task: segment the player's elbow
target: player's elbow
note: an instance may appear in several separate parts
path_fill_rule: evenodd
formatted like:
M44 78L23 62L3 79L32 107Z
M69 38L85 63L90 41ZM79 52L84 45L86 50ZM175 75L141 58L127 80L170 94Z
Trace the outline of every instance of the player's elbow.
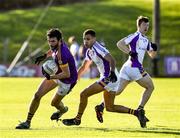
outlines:
M117 46L120 50L124 45L124 44L123 40L119 40L116 45L117 45Z
M121 40L116 43L116 44L118 48L121 46Z

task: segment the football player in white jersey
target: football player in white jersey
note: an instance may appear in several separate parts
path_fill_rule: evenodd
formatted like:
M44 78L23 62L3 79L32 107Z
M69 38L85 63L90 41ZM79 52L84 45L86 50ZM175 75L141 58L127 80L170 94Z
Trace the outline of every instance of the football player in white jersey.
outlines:
M144 113L145 115L144 107L148 101L154 89L154 85L150 76L143 68L143 61L145 53L146 51L150 57L153 58L156 56L157 50L157 46L155 43L151 43L145 35L148 31L149 27L149 20L148 18L143 16L139 16L137 19L137 32L134 33L122 39L117 42L117 47L124 53L129 55L128 59L121 68L119 77L120 81L118 90L116 94L119 95L126 87L130 82L135 81L142 87L145 88L137 110L141 112L141 114L142 118L137 118L142 120L140 121L141 127L146 127L146 122L149 120L145 117ZM103 103L97 106L103 110L104 103L103 105ZM133 114L134 113L133 109L129 111L129 112Z
M93 95L101 92L104 91L104 100L105 106L107 111L111 112L124 113L131 113L128 111L136 111L134 113L139 117L142 117L140 112L136 110L131 109L120 105L116 105L115 106L114 101L118 87L119 81L117 77L118 73L115 67L115 62L113 58L109 52L106 48L96 41L96 38L95 31L91 29L89 29L84 32L83 37L84 41L84 45L88 48L86 52L86 56L84 62L78 71L78 78L87 70L92 62L92 61L96 64L98 69L100 73L100 79L96 82L91 85L87 88L82 91L80 95L80 100L78 112L75 118L69 119L65 119L61 122L66 125L70 126L71 125L80 125L82 116L86 107L88 102L88 98ZM99 122L103 122L103 120L102 115L99 108L95 107L96 112Z
M93 61L97 66L98 69L100 73L100 78L99 80L83 90L80 95L80 100L78 112L76 117L71 119L64 119L63 122L66 125L80 125L81 121L81 118L83 114L88 102L88 98L93 95L101 92L105 90L108 91L114 91L114 93L117 91L118 87L118 83L117 77L118 73L115 67L115 61L107 49L98 42L96 40L96 34L94 30L90 29L84 31L83 36L84 45L87 49L88 48L86 52L86 56L82 65L78 70L78 76L79 80L80 78L83 74L90 66Z

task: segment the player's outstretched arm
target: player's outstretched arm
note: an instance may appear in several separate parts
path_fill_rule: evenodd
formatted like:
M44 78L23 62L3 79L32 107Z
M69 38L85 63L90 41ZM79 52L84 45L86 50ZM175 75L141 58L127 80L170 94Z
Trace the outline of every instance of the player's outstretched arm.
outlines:
M115 59L113 58L111 54L107 54L104 58L110 63L111 71L113 71L114 72L116 64Z
M51 50L48 50L46 53L35 58L35 64L39 65L39 64L47 58L51 56L52 54Z
M80 79L83 74L87 71L92 63L93 62L89 60L88 62L88 60L84 60L81 66L79 67L78 72L78 81Z
M111 82L116 82L117 81L117 77L115 73L115 68L116 64L115 60L112 56L111 54L107 54L104 58L110 63L111 71L109 75L109 78Z

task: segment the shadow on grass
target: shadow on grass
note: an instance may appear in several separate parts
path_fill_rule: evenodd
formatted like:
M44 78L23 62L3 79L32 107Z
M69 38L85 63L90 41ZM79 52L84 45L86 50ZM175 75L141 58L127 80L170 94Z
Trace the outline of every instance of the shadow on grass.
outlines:
M81 129L89 131L100 131L109 132L116 131L127 132L138 133L142 132L140 133L148 133L161 134L180 135L180 129L167 128L166 126L162 126L160 127L144 128L141 129L140 127L139 129L137 128L112 128L113 129L109 128L101 128L85 127L73 127L73 129L79 129L77 130Z
M46 130L46 131L53 130L60 130L58 129L65 131L72 131L70 130L75 131L96 131L111 132L115 131L124 132L136 133L157 134L161 134L178 135L179 137L180 133L180 128L175 129L171 128L168 128L168 126L159 126L147 128L107 128L91 127L81 127L77 126L71 127L62 127L60 124L58 127L54 126L53 127L49 127L48 129L46 128L42 129L44 128L38 129L40 128L34 128L26 130L23 131L29 131ZM7 130L6 128L5 130Z

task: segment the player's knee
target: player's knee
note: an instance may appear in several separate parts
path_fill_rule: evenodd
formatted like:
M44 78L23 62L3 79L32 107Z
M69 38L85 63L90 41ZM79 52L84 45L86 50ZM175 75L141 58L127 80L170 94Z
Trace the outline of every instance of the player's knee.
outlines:
M152 84L153 85L148 85L147 89L148 89L152 92L154 89L154 85Z
M86 94L82 92L80 95L80 99L84 99L87 98Z
M34 100L40 100L42 96L37 92L36 92L34 96Z
M152 92L155 88L154 85L152 85L151 88Z
M106 111L110 112L114 112L114 106L106 106Z
M86 90L84 90L84 91L80 93L80 98L82 98L83 99L88 97Z

